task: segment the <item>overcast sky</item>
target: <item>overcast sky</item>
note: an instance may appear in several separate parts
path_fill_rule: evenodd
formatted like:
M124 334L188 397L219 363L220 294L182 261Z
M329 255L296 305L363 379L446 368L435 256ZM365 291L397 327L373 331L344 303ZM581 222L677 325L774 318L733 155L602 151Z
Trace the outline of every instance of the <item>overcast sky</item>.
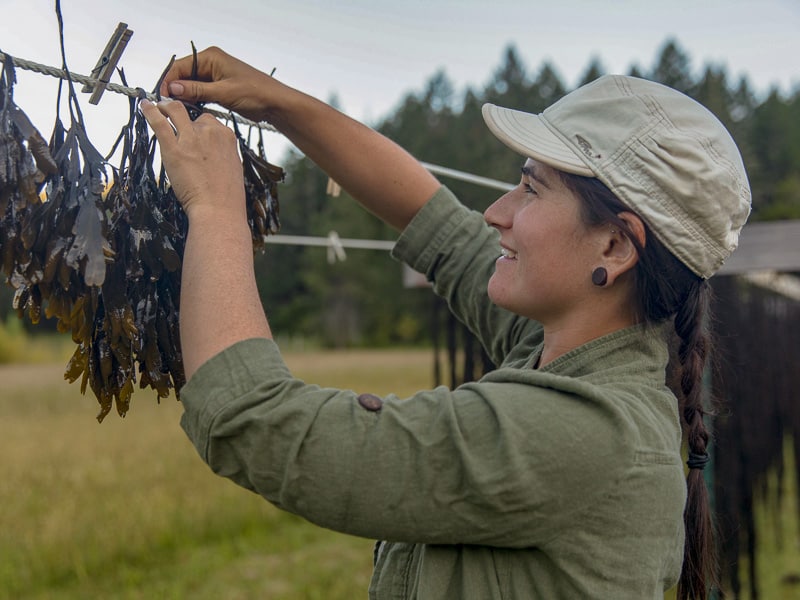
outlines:
M593 56L599 57L607 72L626 72L634 64L649 70L665 40L673 36L690 56L696 74L709 62L725 66L733 79L745 74L757 92L766 93L772 85L787 93L800 85L800 0L603 0L512 1L506 0L327 0L195 0L184 2L173 0L62 0L68 66L76 73L89 74L117 23L123 20L135 32L121 60L130 84L150 90L172 54L188 55L192 39L199 49L214 44L266 71L276 68L275 77L325 100L335 94L343 111L372 125L388 114L407 91L419 91L431 75L443 68L460 93L466 86L483 87L501 62L505 47L513 43L532 75L546 59L556 68L568 88L574 87ZM33 61L59 67L58 32L53 0L0 0L0 50ZM19 70L15 99L48 137L55 117L55 79ZM81 104L92 142L105 153L127 118L127 100L107 92L98 107L88 105L88 93ZM276 163L288 146L279 134L267 136L268 153Z

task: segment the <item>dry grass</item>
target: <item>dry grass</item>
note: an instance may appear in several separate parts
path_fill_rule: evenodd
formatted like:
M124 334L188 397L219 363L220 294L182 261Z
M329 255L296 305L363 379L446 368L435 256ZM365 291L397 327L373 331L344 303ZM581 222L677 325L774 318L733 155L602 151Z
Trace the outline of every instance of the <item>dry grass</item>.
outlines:
M0 452L2 456L0 490L0 598L33 600L103 598L134 600L154 598L233 599L345 599L365 597L371 570L372 542L326 531L278 510L257 497L212 474L198 457L178 425L182 408L172 398L157 405L153 392L136 391L129 416L122 420L112 412L100 426L94 419L97 403L63 380L63 363L31 365L0 365ZM296 375L312 383L380 394L392 392L404 396L431 385L432 357L430 351L372 351L312 352L287 355L287 361ZM763 599L800 600L800 587L782 579L800 572L800 549L793 534L798 530L797 483L790 482L794 489L783 508L784 545L780 548L768 534L776 529L768 510L758 509L759 529L766 534L758 562Z
M0 490L0 598L351 598L364 596L371 571L371 542L323 530L274 508L261 499L212 474L197 456L179 426L181 406L171 398L157 405L153 392L136 391L128 417L120 419L112 412L101 425L96 422L97 402L63 380L63 364L0 365L0 449L3 464ZM286 357L296 375L320 385L345 387L382 394L392 391L405 395L430 385L430 352L371 351L338 353L305 353Z

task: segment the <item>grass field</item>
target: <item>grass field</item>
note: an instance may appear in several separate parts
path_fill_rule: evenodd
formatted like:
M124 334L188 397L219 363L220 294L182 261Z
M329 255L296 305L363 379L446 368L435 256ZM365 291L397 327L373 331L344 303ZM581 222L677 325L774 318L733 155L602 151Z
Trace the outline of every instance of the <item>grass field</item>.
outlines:
M157 404L152 392L136 391L129 414L124 420L111 413L101 425L96 422L97 402L63 380L63 363L0 366L0 465L0 598L60 599L113 598L204 598L347 599L365 597L371 571L372 542L323 530L272 507L262 499L210 473L179 427L180 405L172 399ZM288 356L287 361L298 376L326 385L353 388L359 391L409 393L431 384L431 356L429 352L372 351L355 353L316 353Z
M371 571L372 542L326 531L276 509L256 496L216 476L202 463L179 427L180 405L172 399L157 404L151 391L136 391L129 415L124 420L111 413L101 425L94 420L97 402L63 380L63 362L30 365L0 365L0 564L0 598L5 599L242 599L364 599ZM298 376L315 383L383 394L390 391L405 394L431 385L431 355L429 351L370 351L359 352L309 353L287 355L287 362ZM800 588L779 583L787 573L800 572L800 549L789 543L797 529L797 508L789 504L783 524L786 529L783 550L766 548L760 569L766 586L762 599L800 600ZM769 514L758 516L768 530Z

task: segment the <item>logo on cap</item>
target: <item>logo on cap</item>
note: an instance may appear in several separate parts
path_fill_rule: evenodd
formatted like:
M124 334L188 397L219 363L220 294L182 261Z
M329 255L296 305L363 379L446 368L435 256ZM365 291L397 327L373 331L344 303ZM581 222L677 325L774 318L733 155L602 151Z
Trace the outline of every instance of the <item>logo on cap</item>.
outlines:
M596 159L600 159L601 155L594 152L593 148L589 142L584 138L580 135L576 134L576 140L578 145L583 152L590 158Z

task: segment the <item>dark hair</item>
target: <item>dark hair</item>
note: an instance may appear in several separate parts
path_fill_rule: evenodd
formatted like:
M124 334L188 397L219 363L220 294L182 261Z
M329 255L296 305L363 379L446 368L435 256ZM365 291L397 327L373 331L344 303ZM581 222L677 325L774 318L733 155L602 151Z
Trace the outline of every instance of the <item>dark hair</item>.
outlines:
M682 427L690 453L706 455L709 436L703 419L706 412L703 402L702 381L707 359L711 351L710 316L711 288L708 282L695 274L672 254L645 225L646 243L642 246L625 221L618 216L621 212L632 212L598 179L559 172L563 183L582 200L582 219L589 227L610 223L630 239L638 251L638 261L633 273L639 321L653 324L672 319L677 337L673 345L667 383L678 398ZM712 518L707 488L700 469L690 469L687 478L687 502L684 513L686 534L682 572L678 585L678 600L706 600L710 587L719 587Z

